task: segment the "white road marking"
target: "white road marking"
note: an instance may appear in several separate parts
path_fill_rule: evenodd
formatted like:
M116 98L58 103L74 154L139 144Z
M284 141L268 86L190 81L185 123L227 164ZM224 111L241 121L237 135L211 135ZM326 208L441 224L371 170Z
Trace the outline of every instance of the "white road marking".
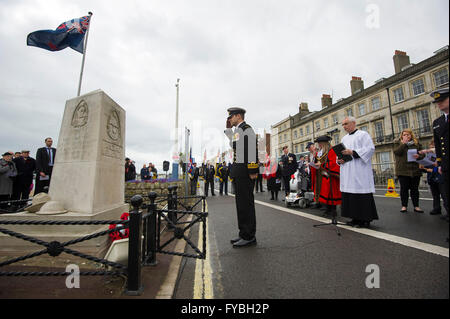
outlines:
M421 242L414 240L373 230L364 228L354 228L350 226L343 226L339 225L337 226L347 230L363 234L369 236L388 241L409 247L421 250L427 252L443 256L449 258L449 249L444 247L439 246ZM272 204L257 200L255 200L255 203L292 214L324 223L330 222L330 220L317 216L307 213ZM228 195L234 197L233 193Z

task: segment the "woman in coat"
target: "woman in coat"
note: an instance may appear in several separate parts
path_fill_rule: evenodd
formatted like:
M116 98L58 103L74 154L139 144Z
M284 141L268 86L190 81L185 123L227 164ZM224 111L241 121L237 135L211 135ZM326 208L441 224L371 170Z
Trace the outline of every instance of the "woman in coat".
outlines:
M407 212L408 200L410 195L414 207L414 211L418 213L423 213L423 210L419 206L419 186L422 173L417 162L415 161L408 161L408 151L413 149L415 159L425 156L417 154L422 148L411 129L404 129L401 133L399 138L396 142L394 147L395 163L396 177L397 175L400 185L400 195L402 208L401 208L400 212L405 213Z
M271 193L271 200L278 200L278 194L281 189L282 171L280 164L277 165L276 162L272 162L268 159L265 165L265 169L263 174L263 178L267 180L267 185L268 191L272 192Z
M8 152L7 152L2 155L2 159L0 159L0 202L9 201L13 191L13 179L17 174L17 170L15 164L12 160L13 154ZM8 204L0 204L0 208L7 208Z

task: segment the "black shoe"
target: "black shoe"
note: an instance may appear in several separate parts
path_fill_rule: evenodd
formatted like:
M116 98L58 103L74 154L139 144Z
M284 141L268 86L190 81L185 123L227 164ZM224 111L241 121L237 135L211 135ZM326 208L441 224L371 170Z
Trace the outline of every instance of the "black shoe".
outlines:
M424 211L420 209L414 209L414 212L419 213L424 213Z
M242 239L239 237L231 240L230 241L231 245L232 244L236 243Z
M217 196L214 194L212 194L212 196Z
M257 238L252 238L254 239L248 240L240 239L239 241L234 243L233 246L234 248L238 248L243 247L253 246L257 244L256 239Z
M432 215L441 215L441 211L432 210L429 214Z
M407 213L407 209L402 210L404 209L400 210L401 213Z
M271 200L276 200L273 198L273 197L269 199Z
M346 221L346 225L353 227L354 227L359 224L356 220L352 220L347 222Z

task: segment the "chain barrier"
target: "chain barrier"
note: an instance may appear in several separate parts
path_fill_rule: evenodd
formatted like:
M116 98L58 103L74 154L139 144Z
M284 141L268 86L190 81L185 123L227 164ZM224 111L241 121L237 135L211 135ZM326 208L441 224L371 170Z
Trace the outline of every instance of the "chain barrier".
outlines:
M80 271L80 275L84 276L117 275L125 275L127 279L126 295L140 295L143 290L141 279L141 266L157 265L156 254L160 253L202 259L206 259L206 219L208 214L205 210L207 199L203 196L195 196L177 197L177 186L170 186L167 198L156 201L157 195L154 191L149 193L150 204L143 206L143 197L135 194L130 201L133 208L130 212L128 220L67 221L15 220L0 220L0 225L32 225L36 226L43 225L103 225L120 224L121 226L101 231L85 236L64 242L53 241L47 242L15 231L0 227L0 232L9 236L43 246L44 249L22 256L0 262L0 268L6 266L46 254L53 257L58 257L62 252L113 268L112 270L96 271ZM129 228L128 253L128 261L127 265L114 262L86 254L66 247L115 232ZM0 271L0 276L14 277L23 276L67 276L72 273L64 271ZM202 223L203 231L203 244L201 250L184 234L197 223ZM166 250L167 246L174 241L184 239L197 254L183 253ZM173 236L161 244L161 225L165 221L169 231L173 231ZM193 205L187 205L179 200L198 199ZM165 209L157 209L157 203L168 201ZM202 212L192 211L203 201ZM180 221L189 214L193 218L189 221ZM145 214L141 211L142 207L148 210ZM182 207L187 210L178 210L178 204Z

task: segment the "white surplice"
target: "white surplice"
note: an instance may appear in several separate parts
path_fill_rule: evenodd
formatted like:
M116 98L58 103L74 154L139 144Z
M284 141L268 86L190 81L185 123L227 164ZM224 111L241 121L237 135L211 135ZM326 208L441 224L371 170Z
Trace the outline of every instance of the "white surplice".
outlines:
M341 142L345 145L346 149L350 149L356 152L360 158L354 158L350 161L340 165L340 188L341 192L357 194L362 194L375 193L374 181L372 167L372 155L374 154L375 148L372 139L368 133L362 130L358 130L352 134L348 134L344 136Z

